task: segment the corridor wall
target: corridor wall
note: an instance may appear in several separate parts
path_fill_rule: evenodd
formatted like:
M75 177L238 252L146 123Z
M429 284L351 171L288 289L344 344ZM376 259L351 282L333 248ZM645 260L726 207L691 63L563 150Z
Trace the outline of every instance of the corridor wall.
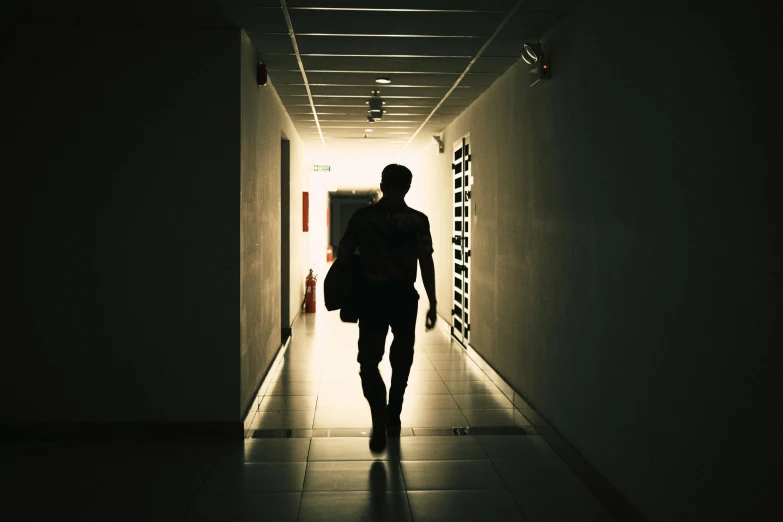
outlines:
M683 3L648 6L612 0L586 0L575 7L541 40L553 72L550 80L531 87L527 65L520 60L442 133L446 147L470 130L474 173L472 231L472 346L568 440L648 521L755 519L773 499L764 453L746 454L763 439L762 421L771 410L775 367L765 338L771 334L769 243L766 238L766 177L772 167L765 124L774 97L763 82L748 82L737 76L737 64L751 71L772 60L770 16L761 5L742 9L742 14L714 7L706 14ZM437 158L440 184L450 187L450 155ZM726 45L735 27L754 28L740 46ZM437 267L439 292L450 286L448 261ZM440 313L449 318L450 298L441 294ZM437 249L448 250L448 234L441 233ZM448 203L443 201L440 220L447 224ZM740 421L743 435L726 427Z
M289 318L297 317L304 293L304 280L309 264L308 234L302 230L302 192L308 190L310 165L304 146L273 86L273 77L264 88L258 86L256 80L256 53L249 38L243 30L241 36L241 123L240 276L240 389L242 414L251 402L262 379L280 346L281 330L281 316L280 312L281 300L280 276L281 264L281 176L280 139L290 139L291 161L291 179L290 196L291 224L290 228L291 264L289 287L290 303Z
M5 69L15 81L5 83L3 101L12 136L3 143L5 185L3 193L2 363L0 367L0 427L46 435L48 424L59 426L49 433L59 436L81 426L96 434L100 427L160 431L163 423L182 433L182 426L242 436L242 414L280 344L280 139L291 139L291 210L301 216L301 195L307 182L303 147L271 85L259 87L255 80L255 57L246 35L238 28L220 25L220 20L201 27L176 27L155 22L104 29L79 24L18 26L4 56ZM291 291L292 318L301 299L307 252L305 236L293 221L291 236Z
M236 423L238 419L239 332L236 323L239 286L237 211L239 160L239 30L229 28L115 27L109 30L68 24L55 31L49 26L19 27L11 48L14 94L7 97L14 131L13 141L4 156L13 160L3 207L4 239L3 315L2 418L3 423L150 423L169 422Z

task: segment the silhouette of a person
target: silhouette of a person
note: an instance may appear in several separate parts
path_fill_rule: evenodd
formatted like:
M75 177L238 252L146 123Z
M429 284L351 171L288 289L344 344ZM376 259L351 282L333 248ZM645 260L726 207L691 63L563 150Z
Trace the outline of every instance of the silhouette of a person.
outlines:
M384 197L378 202L355 212L339 245L336 262L346 262L358 247L361 271L359 323L358 359L363 392L371 409L373 429L369 448L374 452L384 451L386 444L386 435L399 436L401 427L400 418L404 394L413 360L416 322L419 296L414 287L417 275L417 261L420 265L423 282L429 301L426 323L427 330L432 329L437 319L432 239L427 216L407 206L404 200L412 181L412 172L402 165L392 164L383 168L380 188ZM387 406L385 385L377 366L382 359L389 326L394 337L390 349L392 375Z

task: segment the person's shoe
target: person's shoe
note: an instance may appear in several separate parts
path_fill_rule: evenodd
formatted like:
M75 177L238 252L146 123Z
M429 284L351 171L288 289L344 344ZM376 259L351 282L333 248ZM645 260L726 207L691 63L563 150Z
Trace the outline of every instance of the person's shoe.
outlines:
M387 443L385 426L386 422L386 407L380 408L372 408L371 410L373 425L369 446L372 453L377 453L383 452L386 448Z
M387 410L386 432L389 437L399 437L401 432L401 423L399 414L393 414Z

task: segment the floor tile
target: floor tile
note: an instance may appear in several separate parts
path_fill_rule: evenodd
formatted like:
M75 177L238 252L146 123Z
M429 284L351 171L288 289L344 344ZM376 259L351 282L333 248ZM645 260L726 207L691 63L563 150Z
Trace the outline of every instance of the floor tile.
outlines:
M512 460L506 459L493 459L495 466L509 489L550 486L555 487L579 487L583 485L581 481L560 458L541 458L539 459Z
M310 396L317 395L319 390L320 385L320 381L277 381L272 383L266 391L266 395L291 395Z
M219 493L233 493L259 491L301 491L303 484L306 466L306 462L261 462L239 463L222 461L216 463L208 475L201 492L214 494Z
M261 438L245 441L238 450L218 459L222 461L230 460L236 462L306 462L309 451L310 443L310 438Z
M261 401L258 410L263 411L280 411L291 410L314 411L317 400L317 395L308 396L302 395L267 395Z
M392 461L373 460L375 461L338 461L334 462L314 461L308 463L305 478L304 491L404 491L404 486L401 472L398 462Z
M386 451L378 455L371 453L369 449L369 438L353 437L347 437L345 438L313 438L311 444L309 457L309 461L333 461L356 460L399 460L399 453L393 445L388 446Z
M193 501L193 496L189 495L113 495L106 497L93 497L83 503L78 516L70 519L87 520L100 520L130 522L180 522L188 511ZM69 518L61 514L57 519L68 520Z
M522 414L513 409L462 409L462 413L464 414L471 426L530 426L530 424Z
M110 491L122 494L134 494L138 493L153 494L165 494L176 495L197 493L209 471L215 459L214 455L179 455L173 452L169 455L161 455L154 451L146 452L140 451L131 456L105 477L105 488Z
M438 373L444 381L487 381L490 379L481 370L439 370Z
M431 365L438 370L465 370L480 371L480 369L473 361L468 358L456 361L450 360L439 360L431 361Z
M270 374L267 378L270 382L275 382L279 381L288 382L300 382L304 381L315 382L319 382L322 378L320 370L316 371L277 371Z
M305 492L302 497L299 522L398 522L411 521L406 492L372 492Z
M445 380L444 382L451 394L486 394L490 393L499 394L503 394L492 381L455 381Z
M405 461L424 460L480 460L489 458L477 438L469 436L417 436L415 437L404 437L400 439L400 459Z
M455 394L452 396L461 409L513 409L513 403L501 394Z
M250 429L307 429L312 428L315 411L259 411L256 415Z
M409 375L408 383L421 382L440 382L443 380L440 374L435 370L419 370L417 371L411 371Z
M507 488L491 461L481 460L417 461L401 461L401 465L406 489L409 491L416 490L501 489Z
M481 444L492 459L518 459L541 458L557 458L557 454L552 449L543 439L540 435L486 435L477 437Z
M416 394L406 392L404 396L403 408L415 410L439 410L443 409L454 410L459 409L457 404L450 394Z
M526 520L510 493L506 490L471 490L467 491L412 491L407 494L415 522L440 522L454 520L462 522L509 521L522 522Z
M340 394L319 394L316 406L316 410L324 410L369 409L369 406L366 400L361 393L348 395Z
M371 413L369 408L365 403L365 406L357 409L343 410L316 410L313 426L314 429L327 428L372 428L372 422Z
M556 520L586 520L592 522L608 522L613 519L600 502L586 487L566 488L548 487L540 486L534 487L514 488L512 492L519 506L530 522L552 522Z
M459 410L411 410L404 407L401 416L401 423L403 427L420 428L427 428L444 427L444 428L468 426L468 421Z
M450 390L443 381L421 381L417 382L410 382L406 389L406 393L421 394L449 394Z
M184 522L296 522L300 506L301 492L289 492L287 493L246 493L217 495L213 494L205 494L197 496Z
M448 352L434 352L427 353L428 358L432 361L440 360L457 361L465 361L469 357L464 353L453 351Z

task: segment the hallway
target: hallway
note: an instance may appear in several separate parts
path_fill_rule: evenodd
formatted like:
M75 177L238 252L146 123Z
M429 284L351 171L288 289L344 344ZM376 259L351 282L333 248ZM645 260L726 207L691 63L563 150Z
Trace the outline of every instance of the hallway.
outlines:
M498 380L499 387L446 333L443 322L430 333L423 332L424 309L420 309L416 353L402 416L402 437L389 440L387 451L374 457L368 449L370 415L362 393L355 359L358 328L321 308L316 314L302 314L294 324L293 341L263 383L257 401L247 419L246 441L219 441L28 443L3 445L4 481L18 485L17 519L208 521L251 520L276 521L418 521L519 521L612 520L596 498L565 465L509 399L512 392ZM47 493L46 502L33 503L28 500L36 492ZM381 366L385 382L389 383L390 369L386 356Z
M368 405L362 395L356 360L357 325L340 323L337 313L302 314L295 324L293 340L284 357L262 385L256 414L249 415L246 447L266 457L246 458L244 488L248 491L269 487L266 472L293 488L303 490L298 520L412 520L416 521L465 520L612 520L600 503L558 457L509 399L513 392L498 379L499 387L467 355L463 348L451 341L442 324L430 333L423 332L425 307L420 305L416 353L403 409L401 438L389 440L388 450L375 458L367 448L371 422ZM389 384L391 372L387 353L381 366L383 378ZM257 465L253 460L266 460L272 454L285 463ZM458 436L456 428L467 428L468 435Z

